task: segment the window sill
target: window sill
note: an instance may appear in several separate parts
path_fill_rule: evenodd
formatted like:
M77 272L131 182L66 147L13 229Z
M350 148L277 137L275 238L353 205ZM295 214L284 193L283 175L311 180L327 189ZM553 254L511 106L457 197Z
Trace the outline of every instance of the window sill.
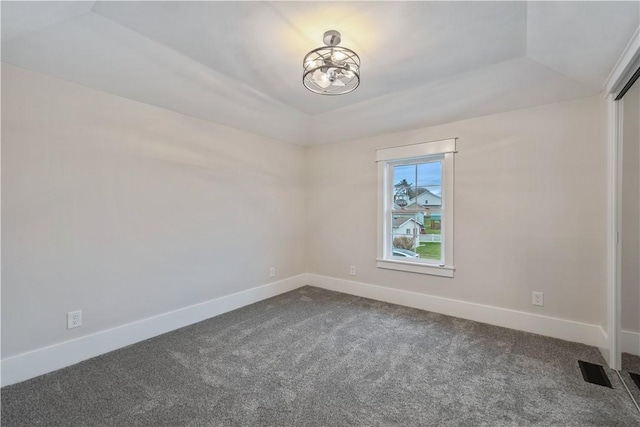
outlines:
M455 267L451 266L440 266L409 262L384 259L377 259L377 267L379 268L396 270L421 274L433 275L437 276L453 278L454 276Z

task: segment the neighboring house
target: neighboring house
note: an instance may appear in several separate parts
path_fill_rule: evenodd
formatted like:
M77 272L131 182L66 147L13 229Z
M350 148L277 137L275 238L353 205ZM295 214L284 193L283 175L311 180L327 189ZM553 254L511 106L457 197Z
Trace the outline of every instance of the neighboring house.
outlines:
M431 209L420 205L415 203L413 203L408 205L405 209L410 210L415 212L414 217L417 222L423 225L425 224L425 217L429 217L431 213Z
M413 214L415 220L425 228L440 229L441 217L441 206L426 206L415 203L410 203L405 209ZM440 198L437 198L438 202L442 202Z
M425 228L439 229L441 222L441 211L442 201L441 197L428 190L427 190L415 197L410 199L406 210L419 210L415 215L416 220L420 222Z
M416 197L409 199L409 205L413 204L417 204L421 206L440 209L442 202L441 197L435 194L428 190L426 190L420 194Z
M403 216L401 217L394 217L392 225L393 228L392 233L392 239L399 237L405 237L409 238L414 239L414 243L413 248L416 248L419 244L419 237L422 227L422 223L420 223L413 218Z

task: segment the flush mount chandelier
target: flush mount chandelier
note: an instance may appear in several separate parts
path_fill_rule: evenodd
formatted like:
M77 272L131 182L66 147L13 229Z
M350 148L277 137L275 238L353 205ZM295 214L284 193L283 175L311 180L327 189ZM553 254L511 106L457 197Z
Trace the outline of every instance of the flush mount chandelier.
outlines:
M354 51L337 45L342 41L339 31L331 30L324 33L323 40L326 46L311 50L303 59L303 83L306 88L315 93L325 95L337 95L349 93L357 88L360 82L360 58Z

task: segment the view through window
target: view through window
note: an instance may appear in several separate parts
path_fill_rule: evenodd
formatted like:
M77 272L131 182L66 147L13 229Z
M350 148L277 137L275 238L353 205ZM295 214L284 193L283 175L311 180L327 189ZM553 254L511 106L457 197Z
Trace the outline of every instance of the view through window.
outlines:
M442 156L424 161L393 165L391 169L393 188L393 205L389 212L392 217L390 223L392 257L397 258L418 258L435 261L440 264L442 256Z

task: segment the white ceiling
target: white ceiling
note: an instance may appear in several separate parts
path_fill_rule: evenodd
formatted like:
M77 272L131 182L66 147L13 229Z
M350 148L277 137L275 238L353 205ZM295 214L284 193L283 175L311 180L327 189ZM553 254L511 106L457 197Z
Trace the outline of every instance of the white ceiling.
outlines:
M591 95L600 92L607 76L640 22L639 2L134 2L2 2L2 60L10 63L152 105L297 144L333 142L430 125ZM362 85L353 93L335 97L320 96L307 91L301 84L302 58L309 50L322 45L322 33L330 28L342 31L343 45L356 51L362 59Z

